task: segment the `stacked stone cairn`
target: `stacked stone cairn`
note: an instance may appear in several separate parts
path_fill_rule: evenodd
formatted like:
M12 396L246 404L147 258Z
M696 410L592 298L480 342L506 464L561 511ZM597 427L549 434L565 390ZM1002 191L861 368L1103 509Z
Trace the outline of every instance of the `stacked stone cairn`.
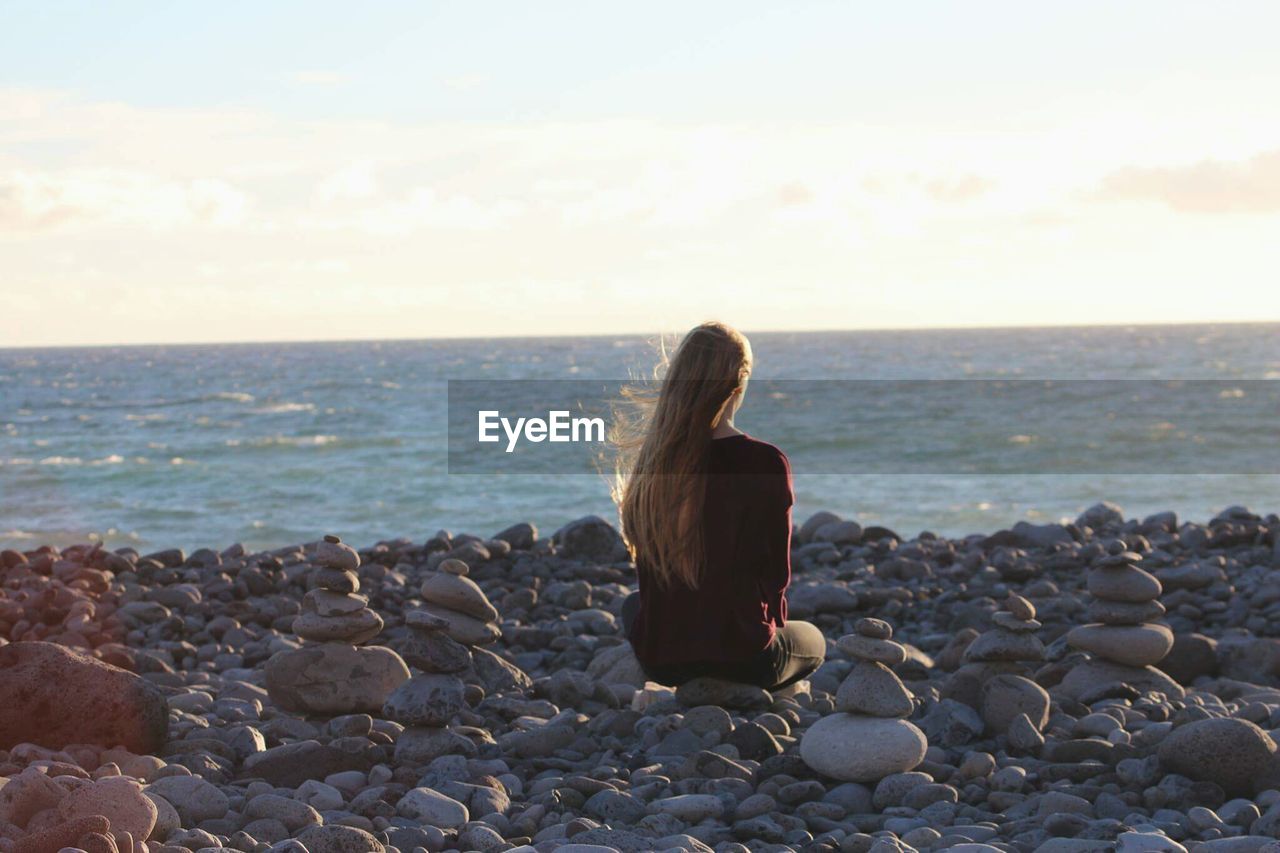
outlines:
M382 715L407 727L397 738L395 760L423 765L442 755L477 755L477 748L469 738L448 728L450 722L460 713L467 710L466 687L460 676L473 670L472 647L493 642L501 636L495 624L499 615L478 585L466 577L470 567L459 559L446 559L424 579L420 590L426 605L405 615L409 637L399 648L410 665L423 671L402 684L387 698Z
M410 676L407 665L395 651L381 646L362 646L383 631L383 619L368 607L368 599L358 594L360 558L356 551L343 543L337 536L327 535L317 546L312 560L316 567L308 574L309 589L302 601L300 614L293 620L293 631L305 643L300 647L275 653L265 667L266 687L274 703L287 710L319 715L334 715L378 711L391 693Z
M892 774L910 771L924 759L928 744L923 732L905 719L914 710L914 696L890 668L906 661L906 649L892 640L892 626L880 619L862 618L855 625L856 633L839 639L839 648L855 660L854 666L839 688L836 697L837 712L818 720L803 735L800 746L800 756L811 769L835 779L852 782L875 782Z
M992 615L993 627L976 638L966 649L963 656L964 665L951 677L944 695L969 705L980 713L987 736L1009 735L1013 731L1026 747L1040 742L1038 734L1048 722L1051 702L1048 692L1029 677L1045 659L1045 648L1036 633L1041 626L1034 605L1024 597L1010 592L1005 600L1003 609Z
M1070 670L1054 691L1085 704L1123 692L1123 683L1140 691L1158 691L1173 699L1182 699L1186 692L1169 676L1155 667L1173 648L1174 636L1168 625L1153 621L1164 616L1165 608L1158 600L1162 592L1162 582L1139 566L1141 555L1128 550L1123 540L1112 540L1106 555L1097 560L1086 578L1087 589L1093 597L1087 615L1091 622L1072 629L1066 636L1067 643L1076 649L1089 653L1090 657Z

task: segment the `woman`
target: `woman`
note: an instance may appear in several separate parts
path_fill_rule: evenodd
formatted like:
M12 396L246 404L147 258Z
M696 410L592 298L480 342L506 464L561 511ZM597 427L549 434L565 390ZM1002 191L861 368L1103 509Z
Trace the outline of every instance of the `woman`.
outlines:
M619 505L623 533L637 568L639 590L624 602L622 613L625 631L646 674L655 681L672 686L705 675L777 689L791 685L814 671L825 658L825 638L813 624L787 620L785 592L789 584L792 490L789 463L782 451L737 429L732 421L744 398L753 358L745 336L722 323L706 323L690 331L677 348L655 397L629 388L627 398L640 404L641 418L616 418L613 438L619 452L615 498Z

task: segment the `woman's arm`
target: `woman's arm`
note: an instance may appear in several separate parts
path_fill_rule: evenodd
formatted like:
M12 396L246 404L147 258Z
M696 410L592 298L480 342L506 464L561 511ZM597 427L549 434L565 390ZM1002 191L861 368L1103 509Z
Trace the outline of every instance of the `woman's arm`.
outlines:
M792 527L792 508L794 497L789 463L785 455L778 451L776 457L769 462L770 472L761 476L758 515L760 546L759 582L774 621L784 625L787 613L785 592L791 580L790 557L790 546Z

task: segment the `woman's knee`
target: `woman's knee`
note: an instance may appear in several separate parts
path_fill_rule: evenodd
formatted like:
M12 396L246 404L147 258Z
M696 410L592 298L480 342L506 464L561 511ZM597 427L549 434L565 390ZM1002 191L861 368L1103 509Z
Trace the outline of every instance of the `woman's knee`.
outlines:
M826 653L826 639L821 630L811 623L798 620L789 620L783 630L788 632L792 655L825 659Z

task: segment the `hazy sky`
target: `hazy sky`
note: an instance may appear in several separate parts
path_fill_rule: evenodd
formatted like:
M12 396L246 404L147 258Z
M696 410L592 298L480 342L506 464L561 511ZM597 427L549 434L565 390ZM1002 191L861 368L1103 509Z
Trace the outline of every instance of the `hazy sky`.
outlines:
M605 333L680 329L715 316L750 330L1280 319L1280 56L1278 3L1076 2L1071 3L579 2L20 2L0 3L0 346L77 343Z

